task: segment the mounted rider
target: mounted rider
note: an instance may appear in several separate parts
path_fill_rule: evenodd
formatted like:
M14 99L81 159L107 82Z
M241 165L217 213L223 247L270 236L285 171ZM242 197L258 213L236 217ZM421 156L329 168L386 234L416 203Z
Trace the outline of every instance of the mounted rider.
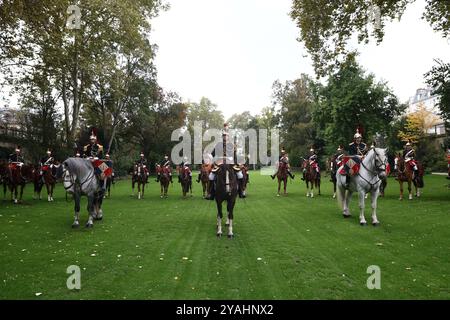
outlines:
M210 183L208 189L208 194L206 198L208 200L214 200L215 196L215 187L216 173L219 169L221 164L234 164L233 168L236 173L237 178L238 182L238 192L240 198L246 198L245 194L242 188L243 178L243 174L238 165L236 159L237 161L236 149L235 145L231 142L229 140L228 124L224 123L224 128L222 132L222 142L217 143L211 155L214 157L214 166L209 176Z
M8 158L8 162L11 164L17 164L20 168L24 163L24 159L21 153L21 147L19 146L17 146L15 150L15 153L10 154Z
M84 153L83 156L87 158L94 159L101 159L103 155L103 146L98 143L97 142L97 136L96 136L93 131L90 137L90 143L83 148Z
M54 164L54 157L52 156L52 152L50 148L48 148L46 152L46 155L40 159L39 166L40 170L39 172L39 176L42 177L44 173L44 171L50 170L50 173L52 169Z
M169 169L169 178L171 183L173 183L172 176L172 163L167 154L165 154L164 159L161 161L160 161L159 165L158 165L160 169L157 172L157 177L156 182L159 182L161 174L161 170L166 167Z
M293 179L295 178L295 175L292 174L290 170L290 167L288 155L284 148L282 148L281 153L277 166L277 171L272 175L271 176L272 180L273 178L274 180L278 173L280 168L280 164L283 163L287 166L287 172L289 176Z
M362 162L362 160L368 151L367 145L363 142L362 141L362 136L358 129L357 129L355 134L354 135L354 141L348 145L348 152L349 156L357 156ZM346 178L346 186L344 187L348 188L350 183L350 176L349 171L350 167L344 166L345 167L347 171Z
M20 171L21 169L24 164L24 159L21 153L21 147L19 146L17 146L15 150L15 153L10 154L8 158L8 163L9 163L8 168L8 172L10 179L12 176L13 170L16 170L18 167Z
M191 180L192 180L192 176L191 165L187 157L185 156L184 155L183 160L180 165L179 168L178 182L182 183L181 182L181 174L182 170L187 169L189 170L189 175Z
M343 164L344 150L344 149L340 144L337 149L335 154L333 156L334 161L331 161L331 168L330 168L332 172L334 171L336 172L339 167ZM333 182L333 178L331 178L330 181ZM334 168L333 166L335 165L336 167Z
M89 144L84 146L83 151L83 157L91 160L91 162L95 162L92 160L98 160L102 158L103 156L103 146L97 142L97 137L94 132L93 130L90 137L90 142ZM97 168L94 168L94 173L97 178L101 183L100 183L102 191L103 192L107 191L106 190L106 179L103 179L101 174Z
M105 155L105 160L110 162L111 164L111 168L113 168L112 163L114 162L111 159L110 155L111 154L107 153ZM111 183L114 184L115 184L114 177L115 179L115 176L114 169L111 174Z
M312 146L311 149L309 151L309 155L307 158L308 163L309 161L309 165L313 167L316 171L319 176L320 176L320 169L318 163L318 157L316 152L314 148ZM303 176L301 179L301 180L305 180L306 179L305 174L306 176L306 168L303 168Z
M205 166L209 166L207 167L211 168L213 161L213 157L210 153L206 153L203 155L202 162L202 169ZM198 177L196 181L198 184L201 180L201 170L198 175ZM208 172L209 174L209 169Z
M147 177L149 176L149 171L147 167L148 166L148 162L143 151L140 153L140 157L135 162L134 176L137 176L138 172L138 167L141 165Z
M410 167L413 171L413 179L415 179L419 176L417 162L415 159L416 156L415 151L412 147L411 141L408 141L405 145L405 149L403 152L403 157L406 165L409 165Z

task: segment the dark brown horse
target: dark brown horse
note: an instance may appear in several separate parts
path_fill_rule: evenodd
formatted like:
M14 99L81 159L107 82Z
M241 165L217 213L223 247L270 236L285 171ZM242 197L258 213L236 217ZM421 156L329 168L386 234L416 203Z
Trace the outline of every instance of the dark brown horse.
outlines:
M41 167L42 168L33 169L33 180L34 186L35 198L39 198L41 201L41 193L43 185L47 186L46 187L48 198L48 202L54 201L53 194L57 179L56 178L57 168L59 167L59 163L51 166L46 165Z
M181 166L183 167L179 168L180 182L181 184L183 197L185 198L188 193L190 192L190 196L192 197L192 181L191 172L190 168L186 166Z
M288 167L287 163L281 161L279 164L278 170L277 173L278 187L277 196L280 196L281 181L284 185L284 195L288 194L287 193L286 188L287 190L287 184L288 174L287 169L288 171Z
M424 170L422 165L417 162L418 172L418 176L414 178L414 173L412 168L410 164L405 162L405 161L401 154L397 154L397 157L395 158L397 173L397 179L399 183L400 187L400 195L399 200L403 200L403 183L407 182L408 186L409 196L409 200L413 200L412 189L412 185L413 183L416 190L416 197L420 197L420 188L424 187L423 178Z
M330 180L333 184L333 198L336 198L336 188L337 180L336 175L338 168L338 166L337 161L335 156L333 156L328 162L328 164L330 172Z
M16 163L12 163L8 165L8 181L7 183L11 192L11 200L17 203L22 201L23 193L24 188L27 182L32 181L33 177L33 167L29 165L20 165ZM18 191L20 187L20 192Z
M134 172L132 180L132 186L133 196L134 194L135 183L137 182L138 186L138 199L140 199L144 197L145 187L148 181L148 177L144 165L140 164L136 164L134 168Z
M168 194L168 190L170 181L170 177L169 172L170 174L170 168L166 166L165 167L161 167L159 164L157 167L157 172L161 173L160 174L160 179L159 177L161 194L160 197L163 198L167 198Z
M314 197L314 196L313 190L315 186L318 190L318 194L321 195L320 186L320 176L313 165L311 165L310 161L304 158L302 166L304 170L305 169L306 169L305 174L305 179L307 191L306 197Z
M216 173L216 192L215 197L217 208L217 230L216 234L218 238L222 236L222 219L223 215L222 210L222 204L225 200L227 203L227 217L226 226L228 226L228 232L227 236L231 239L234 235L233 230L234 208L238 191L238 184L236 174L234 169L232 165L228 164L221 164L218 169Z
M202 185L203 199L204 197L205 199L209 184L209 175L211 171L211 167L212 168L210 164L202 164L200 171L199 180L196 181L199 182L201 181Z
M8 174L8 164L5 162L0 160L0 183L3 187L3 196L5 201L6 199L6 195L7 187L9 179Z

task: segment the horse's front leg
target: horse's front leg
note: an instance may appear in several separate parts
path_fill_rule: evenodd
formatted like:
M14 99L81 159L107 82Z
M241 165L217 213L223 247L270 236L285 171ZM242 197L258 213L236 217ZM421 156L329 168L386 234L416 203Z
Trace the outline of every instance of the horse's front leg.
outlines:
M228 238L232 239L234 237L233 228L233 221L234 217L233 214L235 202L233 201L228 201L227 205L227 209L228 215L227 214L228 230Z
M216 236L220 238L222 235L222 203L218 201L216 201L217 207L217 229Z
M413 199L412 190L411 184L411 180L408 180L408 190L409 194L408 199L411 200Z
M86 225L87 228L92 228L93 226L93 222L95 214L94 205L94 199L95 195L88 195L88 203L87 208L89 215Z
M47 183L45 184L46 188L48 197L48 202L51 202L50 189L49 183L48 185Z
M280 196L281 182L280 178L279 180L278 178L278 187L277 196Z
M80 204L80 195L76 193L74 195L73 193L74 204L74 208L75 214L74 221L72 225L72 228L76 228L79 227L79 222Z
M103 218L102 204L104 197L103 191L100 191L100 193L96 201L96 220L102 220Z
M363 226L367 224L364 214L365 206L365 201L366 193L364 190L358 190L359 198L360 218L360 225Z
M347 218L351 216L351 214L349 210L349 205L351 197L353 192L349 190L345 190L345 188L342 192L343 198L344 196L343 203L343 214L344 218Z
M403 200L403 182L399 180L400 190L400 195L399 200Z
M286 196L287 192L287 178L283 181L284 183L284 193Z
M380 222L379 221L377 218L376 212L377 206L377 199L379 194L378 187L377 189L372 191L371 196L372 217L372 225L375 226L379 225Z

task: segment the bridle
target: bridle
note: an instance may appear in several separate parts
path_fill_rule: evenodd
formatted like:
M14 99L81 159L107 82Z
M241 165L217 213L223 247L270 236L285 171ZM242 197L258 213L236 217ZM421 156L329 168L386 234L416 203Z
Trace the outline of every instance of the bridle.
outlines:
M358 172L358 176L371 186L372 190L376 184L382 180L379 176L380 171L381 172L386 171L387 159L386 157L382 162L380 155L377 153L375 148L372 148L373 151L375 155L374 158L374 163L375 171L368 168L366 166L363 161L361 161L361 165L370 173L378 178L377 182L372 183L365 178ZM377 164L377 160L382 164L378 165Z

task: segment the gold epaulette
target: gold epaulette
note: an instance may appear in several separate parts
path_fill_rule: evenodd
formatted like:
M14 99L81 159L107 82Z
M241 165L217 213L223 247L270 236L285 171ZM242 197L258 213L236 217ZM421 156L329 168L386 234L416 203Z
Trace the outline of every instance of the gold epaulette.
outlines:
M99 149L99 151L103 151L103 146L99 144L98 143Z
M85 145L83 148L84 151L86 152L89 146L90 145Z
M348 145L353 145L355 143L353 142Z

